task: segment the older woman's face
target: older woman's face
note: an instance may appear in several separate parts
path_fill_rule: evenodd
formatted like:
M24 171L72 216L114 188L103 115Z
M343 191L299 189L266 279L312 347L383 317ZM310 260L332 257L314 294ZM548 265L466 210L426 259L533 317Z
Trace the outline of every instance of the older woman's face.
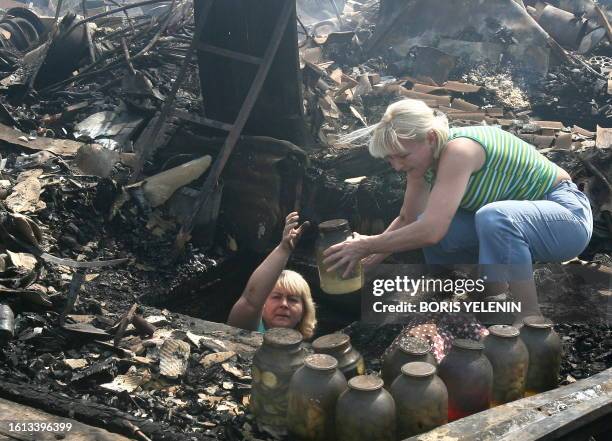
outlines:
M277 286L268 296L263 308L262 317L267 328L279 327L284 328L295 328L302 319L303 311L303 304L301 296L286 292Z
M400 140L400 142L404 148L405 152L389 155L385 157L393 169L397 171L421 173L425 173L433 164L433 152L431 140L427 139L422 141L410 140Z

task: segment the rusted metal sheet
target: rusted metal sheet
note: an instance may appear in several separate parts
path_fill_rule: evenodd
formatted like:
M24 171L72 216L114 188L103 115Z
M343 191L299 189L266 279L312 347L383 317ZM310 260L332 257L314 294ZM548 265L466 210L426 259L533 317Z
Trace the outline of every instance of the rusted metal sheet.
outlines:
M569 385L493 408L450 423L426 433L409 438L403 441L448 441L489 440L540 441L556 439L567 436L571 439L571 434L594 422L602 420L612 421L612 367L596 375Z

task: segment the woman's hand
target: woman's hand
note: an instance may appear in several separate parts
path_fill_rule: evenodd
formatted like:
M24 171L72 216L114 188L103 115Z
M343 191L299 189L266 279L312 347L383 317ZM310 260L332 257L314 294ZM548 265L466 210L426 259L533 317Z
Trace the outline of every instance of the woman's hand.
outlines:
M303 232L310 224L309 222L305 222L300 226L298 227L299 220L299 216L297 212L291 212L286 218L282 238L280 245L282 248L289 252L293 251Z
M375 254L371 254L362 259L361 262L365 273L371 271L374 267L378 265L387 258L391 254L383 253L377 253Z
M366 243L366 239L370 236L361 235L353 232L352 236L343 242L332 246L326 249L323 254L325 258L323 262L326 266L329 265L327 272L333 271L345 265L347 266L342 276L344 279L353 271L362 258L371 254Z

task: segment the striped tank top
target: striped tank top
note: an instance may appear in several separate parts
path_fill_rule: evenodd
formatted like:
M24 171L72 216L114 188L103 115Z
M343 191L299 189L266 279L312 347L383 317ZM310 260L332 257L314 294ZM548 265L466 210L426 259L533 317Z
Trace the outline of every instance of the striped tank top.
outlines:
M471 175L459 207L471 211L475 211L489 203L503 200L539 200L552 188L558 172L557 166L537 151L535 147L508 132L494 126L470 126L450 129L449 141L461 137L472 139L483 147L487 158L482 168Z

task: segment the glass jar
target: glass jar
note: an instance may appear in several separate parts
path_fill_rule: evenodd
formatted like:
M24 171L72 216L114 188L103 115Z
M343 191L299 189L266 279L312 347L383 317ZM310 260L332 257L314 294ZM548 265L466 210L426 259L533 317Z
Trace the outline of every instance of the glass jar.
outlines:
M453 341L451 349L438 366L438 375L444 382L448 391L448 420L453 421L489 408L492 394L493 372L491 364L483 352L484 346L481 342L467 339L457 339Z
M333 440L335 436L335 408L339 395L347 389L347 382L343 375L337 368L338 363L334 357L324 354L314 354L306 357L304 366L298 369L291 379L288 395L287 423L289 432L293 438L303 441L320 441Z
M537 316L529 316L524 319L524 325L521 329L520 333L520 337L526 346L529 354L529 363L525 385L525 396L529 396L556 388L558 385L558 378L560 369L562 350L560 338L553 328L553 323L549 320L543 317Z
M336 436L335 441L396 441L396 410L393 398L383 387L382 379L373 375L363 375L352 378L348 383L348 390L341 394L338 400L336 408Z
M321 288L326 294L346 294L360 290L363 286L363 270L360 262L346 278L342 277L343 273L347 268L344 266L332 272L327 272L327 267L323 262L323 253L328 247L342 242L351 236L352 233L347 219L335 219L320 223L318 227L319 231L319 235L316 244L316 256Z
M385 384L385 388L389 389L394 380L401 374L402 367L407 363L414 362L426 362L436 366L436 362L435 358L431 352L431 345L426 341L417 337L407 337L399 342L384 358L382 369L381 376Z
M252 387L250 405L251 411L260 423L274 426L285 427L286 423L289 383L295 371L303 365L305 354L301 346L302 340L302 334L296 330L285 328L274 328L267 331L263 337L263 345L254 353L252 369Z
M395 401L397 412L398 438L403 439L426 432L446 423L448 416L448 393L445 384L436 374L436 367L426 362L411 362L403 365L400 374L390 387L390 392Z
M525 380L529 363L529 355L526 346L519 337L519 330L515 327L504 325L489 326L489 335L485 337L484 342L485 347L484 353L491 363L493 370L493 391L491 407L517 400L523 397L525 388Z
M315 353L327 354L333 356L338 362L338 368L344 375L347 380L359 375L365 374L365 363L363 358L359 352L351 345L350 337L342 333L333 333L318 338L312 343L312 347Z

